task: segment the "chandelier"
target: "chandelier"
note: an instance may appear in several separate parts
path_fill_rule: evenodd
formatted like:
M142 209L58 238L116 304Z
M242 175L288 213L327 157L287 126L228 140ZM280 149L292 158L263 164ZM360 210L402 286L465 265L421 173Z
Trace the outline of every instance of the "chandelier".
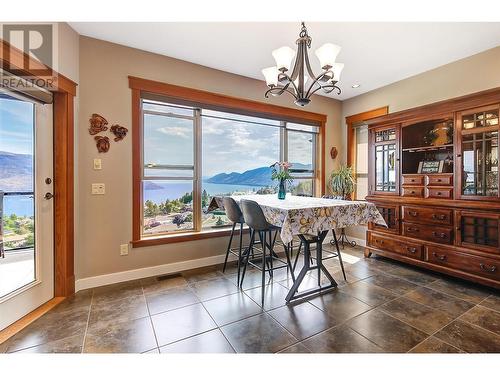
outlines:
M272 54L276 62L276 66L263 69L262 72L266 80L266 83L269 88L265 94L266 99L270 95L277 96L286 92L293 96L295 100L295 104L299 106L305 106L311 102L310 97L316 92L320 90L328 94L336 90L341 94L341 89L336 85L340 79L340 74L345 64L335 62L337 56L340 51L341 47L331 43L327 43L318 48L315 53L319 60L323 71L317 77L313 72L309 61L308 50L311 46L312 39L308 34L305 24L302 22L299 38L295 41L298 46L297 53L291 48L287 46L282 47L273 51ZM289 73L293 58L297 55L290 75ZM308 80L313 81L306 88L306 84Z

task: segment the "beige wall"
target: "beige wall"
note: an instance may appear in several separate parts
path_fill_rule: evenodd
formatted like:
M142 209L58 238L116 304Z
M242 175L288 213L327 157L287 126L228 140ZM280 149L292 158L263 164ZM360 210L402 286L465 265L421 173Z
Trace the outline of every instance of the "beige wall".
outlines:
M107 154L98 155L93 139L88 133L88 120L92 113L100 113L112 124L117 123L131 129L131 94L128 85L128 75L259 101L297 108L287 96L268 100L262 96L266 88L263 82L166 57L85 37L80 37L79 82L79 124L76 139L78 150L76 170L79 190L77 206L76 245L75 266L77 279L222 254L225 250L227 238L210 239L184 243L132 249L128 256L119 256L119 245L127 243L132 239L132 155L130 132L123 142L112 142L110 150ZM341 102L325 97L315 97L306 110L328 115L326 133L326 150L335 145L341 156L344 152L344 143L341 137ZM106 196L91 196L90 191L92 181L106 183ZM103 170L97 171L92 170L92 160L97 157L102 158ZM330 173L335 164L328 156L326 160L326 173Z
M437 68L347 100L342 102L342 139L346 139L345 117L384 106L389 106L390 113L460 96L500 86L500 47L497 47L469 57ZM365 238L365 227L351 228L348 233L358 238ZM343 154L344 161L347 154Z

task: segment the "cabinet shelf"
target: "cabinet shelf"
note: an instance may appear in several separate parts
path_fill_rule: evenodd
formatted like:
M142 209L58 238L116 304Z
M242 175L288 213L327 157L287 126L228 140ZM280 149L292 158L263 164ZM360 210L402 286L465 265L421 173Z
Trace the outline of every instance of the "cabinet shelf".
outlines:
M434 146L427 146L410 148L406 148L401 151L408 152L425 152L443 150L448 150L453 149L453 144L444 144L446 145Z

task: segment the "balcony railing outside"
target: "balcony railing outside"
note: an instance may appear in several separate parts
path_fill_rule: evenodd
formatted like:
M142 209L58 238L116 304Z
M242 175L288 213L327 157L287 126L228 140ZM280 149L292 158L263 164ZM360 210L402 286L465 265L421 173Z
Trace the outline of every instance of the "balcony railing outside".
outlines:
M33 244L24 245L18 246L6 246L9 242L6 236L6 232L5 223L6 219L4 216L4 197L23 196L34 197L34 192L8 192L0 191L0 258L4 258L6 252L24 250L33 248ZM33 230L29 231L30 222L33 218L19 216L19 222L15 225L19 225L19 229L26 230L26 239L25 243L29 243L29 235L34 236ZM20 223L22 219L24 219L24 223ZM16 241L19 242L23 243L20 241Z

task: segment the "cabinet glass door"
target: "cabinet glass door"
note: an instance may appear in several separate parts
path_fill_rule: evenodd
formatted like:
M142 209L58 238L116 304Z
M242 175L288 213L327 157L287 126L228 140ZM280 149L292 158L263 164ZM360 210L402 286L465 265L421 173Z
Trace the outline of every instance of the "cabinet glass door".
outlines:
M375 129L373 134L374 140L374 145L373 147L375 160L373 182L373 193L397 194L397 164L398 156L397 129L395 128L384 129Z
M472 113L468 112L461 115L461 148L462 152L461 177L461 192L463 197L499 197L499 191L498 159L499 153L498 142L499 112L498 107L491 107L477 110Z

